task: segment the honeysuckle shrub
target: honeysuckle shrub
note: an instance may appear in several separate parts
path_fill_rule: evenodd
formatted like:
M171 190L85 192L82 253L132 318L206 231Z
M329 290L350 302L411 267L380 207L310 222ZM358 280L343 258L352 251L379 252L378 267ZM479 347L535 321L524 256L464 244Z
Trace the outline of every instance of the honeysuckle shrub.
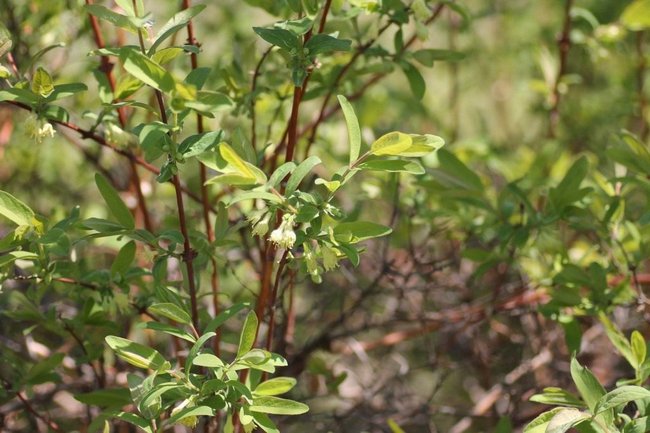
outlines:
M0 276L2 283L0 424L9 431L172 431L301 431L307 428L323 431L646 431L647 332L648 178L650 174L645 77L647 1L615 2L348 1L332 0L218 2L79 1L57 2L6 0L0 9ZM569 407L546 410L539 403Z

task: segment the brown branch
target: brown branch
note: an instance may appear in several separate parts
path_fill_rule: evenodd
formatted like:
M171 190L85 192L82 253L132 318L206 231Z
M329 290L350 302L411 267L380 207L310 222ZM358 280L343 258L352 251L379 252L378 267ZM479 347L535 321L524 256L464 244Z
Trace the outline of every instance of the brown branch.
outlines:
M263 54L257 64L253 74L253 78L251 86L251 90L250 94L252 98L251 103L251 144L253 149L257 152L256 131L256 97L255 93L257 88L257 81L260 75L262 65L272 50L274 46L270 46Z
M142 191L140 179L137 169L137 165L133 160L129 158L129 163L132 174L131 182L137 198L137 202L143 217L144 226L148 231L152 232L153 228L143 192ZM114 93L116 88L116 84L114 76L112 72L113 65L105 54L100 57L101 65L100 70L105 74L112 92ZM96 45L100 49L104 48L105 44L97 17L89 13L88 16L92 27ZM127 123L127 119L125 107L118 107L117 112L120 125L122 129L126 129ZM87 5L91 5L93 0L85 0Z
M558 38L559 60L558 72L556 78L552 91L551 109L549 115L548 137L552 138L556 137L557 129L559 122L559 113L561 98L561 82L563 77L567 71L568 54L571 47L571 43L570 36L572 19L571 14L571 9L573 4L573 0L566 0L564 14L564 22L562 31L560 37Z
M206 183L207 179L207 172L206 167L202 163L198 162L201 185L201 199L204 223L207 238L210 243L215 242L215 235L210 218L210 200ZM212 255L210 259L212 267L210 278L214 315L216 316L219 312L218 293L219 295L218 272L218 268L216 258ZM195 39L192 19L187 23L188 44L198 47L201 45ZM198 112L196 113L197 125L197 132L200 134L204 132L203 116ZM216 356L220 356L220 332L213 340L213 348ZM192 70L198 69L198 58L196 53L192 52L190 57ZM182 8L187 10L190 6L190 0L183 0Z
M343 77L361 55L375 43L377 38L376 38L359 47L348 63L344 66L335 79L329 91L325 97L317 118L304 128L298 134L298 139L310 132L305 157L307 157L316 137L317 130L322 123L340 110L340 106L336 103L329 107L327 106L329 101L335 92L338 85ZM348 100L353 101L358 99L363 96L368 88L375 84L388 75L387 73L378 73L373 76L354 93L348 97ZM431 17L425 23L426 25L430 24L438 18L444 9L445 3L440 3L433 12ZM417 35L412 35L399 52L396 53L396 57L403 55L405 51L413 45L417 39ZM381 28L378 36L386 30L393 22L389 22L385 26Z
M36 411L30 402L23 396L21 391L16 391L16 396L21 402L27 411L35 417L45 423L47 427L56 432L62 432L63 430L59 427L57 423L48 418ZM5 389L9 392L11 392L11 384L3 380Z
M196 285L193 261L196 256L196 252L192 249L187 224L181 183L178 174L174 174L171 179L175 193L180 230L183 237L183 251L182 255L183 261L186 265L188 285L188 289L190 296L192 323L195 329L199 330L198 311ZM161 91L154 89L155 96L157 101L161 120L164 124L168 124L168 119L163 96ZM138 31L141 52L145 53L144 38L143 40L142 31ZM135 15L138 16L137 4L136 0L133 0Z

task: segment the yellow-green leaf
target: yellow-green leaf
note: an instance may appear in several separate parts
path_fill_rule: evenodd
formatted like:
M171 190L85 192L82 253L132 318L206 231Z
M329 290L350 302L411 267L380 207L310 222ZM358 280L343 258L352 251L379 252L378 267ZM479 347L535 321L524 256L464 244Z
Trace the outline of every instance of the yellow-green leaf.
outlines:
M34 211L24 203L5 191L0 190L0 214L7 218L19 226L32 226L35 218Z
M384 135L375 141L371 146L370 152L375 155L398 155L412 146L413 140L410 135L395 131Z
M113 336L108 336L104 339L108 345L116 354L116 355L132 365L141 368L148 368L156 371L169 369L171 366L169 362L165 360L161 354L154 349L121 337Z
M50 95L54 90L53 80L50 75L46 70L39 66L36 71L32 80L31 88L33 93L41 95L42 97L46 97Z

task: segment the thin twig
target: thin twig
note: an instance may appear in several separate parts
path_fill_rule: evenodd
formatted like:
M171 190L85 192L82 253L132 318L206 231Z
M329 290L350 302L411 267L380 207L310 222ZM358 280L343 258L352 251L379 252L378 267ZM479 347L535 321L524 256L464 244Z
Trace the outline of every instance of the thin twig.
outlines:
M559 60L558 72L556 78L552 91L552 101L549 116L549 121L548 136L552 138L556 137L558 122L559 124L559 112L562 93L561 88L562 79L567 71L567 66L568 56L571 46L570 36L572 19L571 14L571 9L573 4L573 0L566 0L564 14L564 19L563 28L560 37L558 38Z

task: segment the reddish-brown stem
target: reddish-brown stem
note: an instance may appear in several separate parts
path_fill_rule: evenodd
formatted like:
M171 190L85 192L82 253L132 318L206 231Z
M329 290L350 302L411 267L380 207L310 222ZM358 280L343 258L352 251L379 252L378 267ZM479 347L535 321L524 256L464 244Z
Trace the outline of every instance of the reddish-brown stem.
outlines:
M208 190L206 183L207 179L207 171L205 166L199 162L199 170L201 185L201 197L203 216L207 239L210 243L214 242L215 236L210 217L210 200ZM214 313L215 317L219 312L218 293L219 295L217 260L211 256L212 273L211 271L210 281L212 293L212 300ZM198 47L199 45L195 39L193 25L191 19L187 25L188 43ZM220 356L220 332L213 340L213 348L215 355ZM196 116L197 122L197 132L200 134L204 132L203 116L197 112ZM192 52L190 56L192 70L198 69L198 61L197 54ZM182 8L187 10L190 6L190 0L183 0Z
M289 162L293 160L297 138L297 132L299 108L302 98L303 88L295 86L291 114L289 121L287 136L287 146L285 156L285 162Z
M199 322L195 275L193 265L193 261L196 256L196 252L192 249L186 219L182 188L178 174L174 174L171 179L175 192L177 208L177 212L179 219L179 226L183 239L183 251L182 256L183 260L186 265L187 276L191 307L192 324L197 331L199 328ZM164 124L168 124L168 119L163 96L159 90L154 89L155 96L157 101L161 120ZM141 52L145 53L144 41L141 30L138 33ZM136 16L140 13L138 12L136 0L133 0L133 5Z
M261 72L261 68L264 62L267 58L271 51L272 51L273 47L271 46L264 52L262 56L258 62L254 71L253 76L251 87L251 98L252 96L251 105L251 145L255 151L257 150L256 121L256 97L255 93L257 88L257 81Z
M322 123L328 119L340 109L339 105L335 104L330 107L328 105L342 79L354 64L377 40L390 26L393 22L389 22L379 29L377 36L364 44L358 47L354 54L339 72L335 78L328 92L325 96L318 115L315 120L308 125L297 134L299 139L309 132L310 133L305 151L304 157L307 157L316 138L318 129ZM386 76L385 72L375 75L353 94L348 97L348 100L355 100L361 97L368 88ZM424 23L428 25L440 16L446 4L442 3L434 9L432 16ZM397 57L401 56L417 39L417 35L413 35L404 45L400 51L396 53Z
M62 432L62 431L58 424L38 412L32 405L22 394L21 391L16 392L16 396L21 402L29 413L46 424L48 428L56 432ZM11 387L8 382L4 381L5 390L10 391Z
M261 255L262 264L261 269L261 277L260 292L257 299L256 306L256 314L260 323L263 321L270 296L271 286L271 280L275 251L273 244L269 241L263 242L264 250Z
M78 133L83 139L89 139L94 141L104 147L106 147L123 156L134 161L138 165L156 175L160 173L159 169L153 165L147 162L142 158L128 151L114 147L101 136L96 134L90 130L84 129L74 123L52 119L48 119L49 122L59 125ZM23 109L29 111L34 111L31 107L25 104L15 101L2 101L0 104L9 104ZM201 198L183 186L182 189L183 193L196 202L201 203ZM210 211L216 214L217 210L213 207L210 207Z
M271 171L273 171L277 165L277 161L280 153L286 144L287 148L285 154L285 162L293 161L297 139L297 125L299 109L303 96L306 92L311 75L311 69L309 69L301 87L295 85L294 90L292 106L289 123L278 146L271 159ZM319 32L323 32L331 4L331 0L327 0L323 8L319 26ZM313 28L304 35L303 45L307 43L313 35Z
M295 326L296 318L294 305L295 289L294 285L295 275L295 271L291 270L288 285L288 297L289 297L286 316L286 320L284 338L284 343L287 345L292 345L294 340Z
M287 260L288 251L285 250L282 256L277 270L269 304L269 321L267 335L266 347L268 351L273 351L273 336L275 325L275 311L279 287Z
M558 123L560 118L559 113L561 98L561 85L563 76L566 74L567 68L568 55L571 47L571 43L570 36L572 19L571 15L571 11L573 0L566 0L564 14L563 28L559 38L558 38L559 60L558 70L555 82L553 86L552 93L551 107L549 115L548 137L552 138L556 137Z
M150 217L142 189L139 175L137 171L137 164L130 158L129 163L132 174L131 182L137 198L137 202L142 215L145 228L149 231L153 230ZM112 71L113 65L107 56L104 55L100 57L101 64L100 69L106 76L112 92L115 92L116 86L115 79ZM95 40L96 45L100 50L106 46L103 38L98 20L94 15L88 14ZM127 116L124 107L119 107L117 111L119 122L122 129L125 129L127 124ZM87 5L92 4L92 0L85 0Z

